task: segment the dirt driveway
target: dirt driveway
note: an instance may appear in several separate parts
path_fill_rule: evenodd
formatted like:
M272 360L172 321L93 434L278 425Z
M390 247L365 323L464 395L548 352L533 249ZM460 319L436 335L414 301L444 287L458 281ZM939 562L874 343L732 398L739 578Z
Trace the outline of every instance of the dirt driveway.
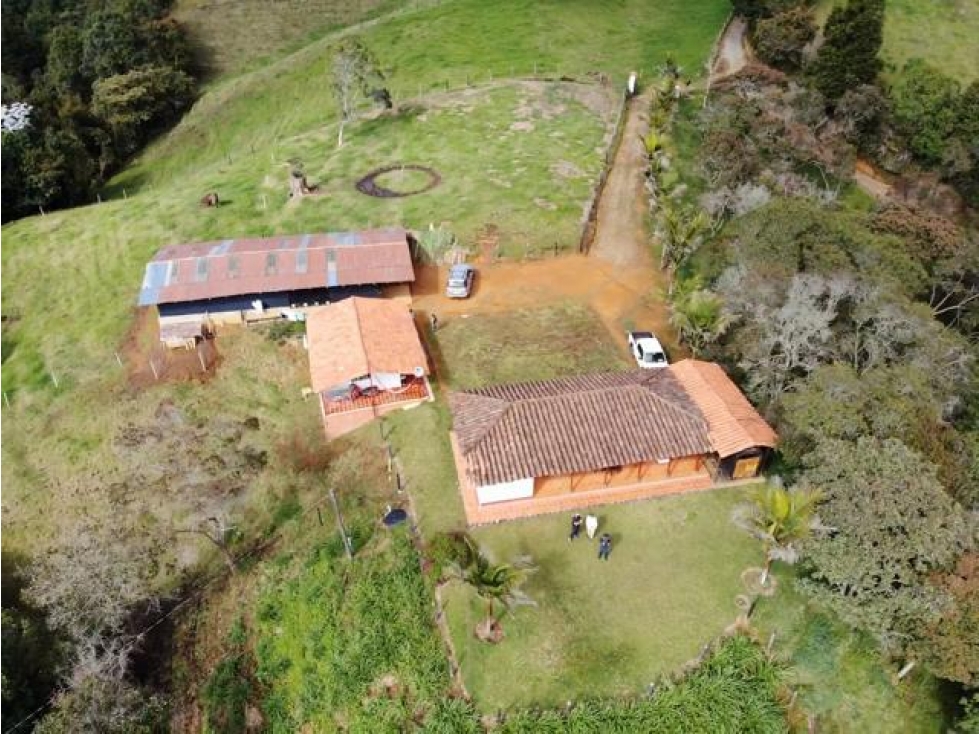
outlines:
M416 269L416 281L412 288L414 310L426 317L434 311L442 322L471 315L534 308L569 301L584 303L594 309L621 346L623 354L627 352L623 331L630 326L664 331L662 300L654 291L647 268L616 266L595 258L578 255L568 255L551 259L527 262L505 262L479 266L473 295L467 300L449 300L443 295L446 279L446 268L420 267Z
M644 188L644 175L646 160L643 140L649 131L648 111L650 102L649 93L630 99L621 142L599 203L595 236L590 255L621 267L649 267L651 263L645 220L647 209L647 198Z
M433 312L443 321L472 314L534 308L570 300L589 305L600 317L620 345L623 354L628 353L623 332L631 327L656 331L668 346L676 347L676 340L669 326L663 275L653 262L646 225L647 201L643 183L644 153L641 138L648 129L648 99L642 95L630 103L624 134L599 206L595 240L590 255L567 255L549 259L524 262L498 262L479 265L473 295L467 300L445 299L446 267L423 266L416 269L416 282L412 287L413 309L426 317Z

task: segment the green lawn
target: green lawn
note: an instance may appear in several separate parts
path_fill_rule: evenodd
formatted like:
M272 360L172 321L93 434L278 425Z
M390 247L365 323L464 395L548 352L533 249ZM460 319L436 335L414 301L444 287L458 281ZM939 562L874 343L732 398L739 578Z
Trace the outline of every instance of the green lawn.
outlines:
M947 74L967 84L979 76L979 4L973 0L888 0L885 18L883 55L886 60L900 67L908 60L915 57L921 58L943 70Z
M886 4L883 47L881 56L895 71L911 58L920 58L942 70L947 74L960 80L964 85L979 77L979 47L976 40L979 35L979 4L973 0L887 0ZM844 0L819 0L816 6L816 15L820 24L824 23L834 5L842 5Z
M489 710L512 705L555 704L588 695L637 695L645 685L696 656L704 644L722 632L736 618L735 596L743 591L739 572L759 559L757 544L735 528L728 518L741 493L727 490L598 509L601 530L613 534L614 549L609 563L597 560L597 543L583 539L569 544L567 515L548 516L477 529L473 534L493 558L503 562L519 555L531 555L539 569L525 588L538 606L520 609L503 619L506 640L498 646L488 646L473 638L472 629L485 612L484 604L467 588L453 585L446 594L448 615L467 685L481 707ZM519 669L520 676L502 674Z
M610 334L596 314L586 306L574 303L564 305L493 314L482 314L464 318L454 318L438 329L433 348L440 378L456 389L519 381L541 380L594 372L625 369L631 366L622 357Z
M353 2L338 2L334 0L277 0L273 3L266 0L176 0L171 14L187 31L197 51L197 64L208 79L234 76L253 69L288 51L293 51L330 31L376 18L386 13L416 8L422 5L418 0L357 0Z

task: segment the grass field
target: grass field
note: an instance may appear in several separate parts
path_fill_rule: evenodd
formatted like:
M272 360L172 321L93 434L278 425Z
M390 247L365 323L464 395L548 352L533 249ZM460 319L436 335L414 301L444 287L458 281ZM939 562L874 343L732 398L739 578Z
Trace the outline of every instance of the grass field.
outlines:
M979 35L979 4L972 0L887 0L885 15L884 38L881 56L890 67L886 74L893 74L911 58L920 58L937 67L947 74L960 80L964 85L979 77L979 65L976 39ZM824 23L834 5L842 4L842 0L819 0L816 7L816 16L820 23Z
M467 318L455 317L438 330L433 346L439 377L452 388L464 388L518 381L543 380L557 377L628 368L611 336L596 314L587 307L576 303L568 303L563 305L495 314L480 314Z
M364 119L348 128L348 142L340 152L334 147L335 119L327 73L335 33L254 71L217 79L175 129L149 148L103 192L103 203L26 219L3 226L3 374L5 434L3 443L5 548L31 553L52 543L51 525L84 509L98 516L112 516L109 487L133 484L126 511L162 522L196 517L192 492L164 493L140 480L143 466L166 466L165 452L193 439L189 431L176 442L121 448L120 435L161 432L158 408L168 402L200 423L217 414L238 421L258 414L263 426L256 450L269 452L310 410L296 398L306 378L300 361L282 361L281 353L260 337L218 342L224 362L211 382L133 388L115 359L134 320L133 304L146 261L162 244L238 236L364 227L372 224L448 222L465 241L483 223L498 223L502 249L517 243L521 252L575 245L584 202L599 168L614 107L615 88L595 84L506 82L498 77L559 69L578 74L601 72L620 79L632 68L651 69L672 48L686 64L696 69L726 12L724 0L712 0L693 12L674 0L651 12L637 0L574 7L552 1L531 8L514 0L490 4L461 0L387 16L363 31L389 71L400 114ZM426 194L399 200L380 200L356 193L352 183L373 168L401 161L432 165L443 182ZM205 506L239 513L270 496L271 468L268 480L251 476L231 493L213 492ZM321 194L288 205L286 176L298 159ZM199 196L215 189L224 202L219 209L199 209ZM368 15L382 6L366 2L357 6Z
M208 79L237 75L262 65L286 52L295 50L330 31L355 25L398 10L423 7L419 0L355 0L350 3L333 0L210 0L177 0L171 14L187 31L198 53L197 63Z
M452 586L446 595L449 620L467 685L485 710L515 705L555 704L588 695L639 695L645 685L696 656L702 646L733 622L738 612L733 600L742 590L739 573L758 559L758 547L729 521L729 514L741 493L721 491L599 509L600 529L613 535L613 553L608 563L597 560L597 543L582 539L569 544L567 515L548 516L479 529L473 534L494 558L503 562L519 555L531 555L539 569L524 588L538 606L523 608L504 618L505 643L490 647L472 637L472 629L485 613L485 605L466 587ZM507 670L520 670L519 676L501 674Z
M888 0L885 18L883 56L898 68L911 58L922 58L965 84L979 77L979 4L973 0Z

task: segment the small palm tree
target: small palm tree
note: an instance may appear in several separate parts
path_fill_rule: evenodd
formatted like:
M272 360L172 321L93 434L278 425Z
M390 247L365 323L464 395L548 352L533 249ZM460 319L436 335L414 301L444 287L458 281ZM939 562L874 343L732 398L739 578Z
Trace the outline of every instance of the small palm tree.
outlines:
M786 488L774 485L766 485L753 492L750 503L740 508L736 515L736 522L763 543L766 559L761 581L762 586L767 585L772 561L779 560L792 565L797 562L800 555L798 544L815 530L822 527L814 510L824 497L818 489Z
M487 601L487 616L476 628L477 638L488 641L498 641L500 633L499 621L494 614L494 602L498 602L506 611L517 605L530 605L535 604L520 588L536 569L527 557L518 558L511 564L493 564L481 550L470 535L462 535L463 542L459 559L453 563L452 570L454 576L472 587L480 597Z
M714 342L725 334L735 321L734 317L724 309L723 299L717 294L711 291L699 288L696 282L691 287L677 291L672 300L670 322L677 330L682 341L688 345L695 356L699 355L707 345Z
M700 242L700 236L709 227L709 219L703 211L692 213L682 208L664 203L661 207L661 212L659 232L662 249L660 268L670 272L670 281L669 290L672 295L676 273L696 249Z

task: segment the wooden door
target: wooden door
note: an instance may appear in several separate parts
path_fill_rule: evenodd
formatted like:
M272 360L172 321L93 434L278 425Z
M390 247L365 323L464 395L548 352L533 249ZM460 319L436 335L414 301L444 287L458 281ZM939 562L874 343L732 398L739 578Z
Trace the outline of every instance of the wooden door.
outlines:
M735 465L732 477L734 479L748 478L757 476L761 457L757 457L744 458L737 461Z

